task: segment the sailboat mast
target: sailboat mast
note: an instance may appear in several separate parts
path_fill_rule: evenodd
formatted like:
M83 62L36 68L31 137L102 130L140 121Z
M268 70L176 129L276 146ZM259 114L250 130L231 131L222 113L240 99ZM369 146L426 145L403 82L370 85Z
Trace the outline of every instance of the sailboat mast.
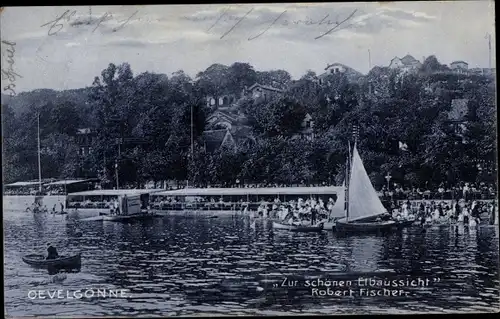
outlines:
M38 166L39 184L39 190L41 193L42 189L41 168L41 155L40 136L40 113L38 113L37 118L37 127L38 145Z

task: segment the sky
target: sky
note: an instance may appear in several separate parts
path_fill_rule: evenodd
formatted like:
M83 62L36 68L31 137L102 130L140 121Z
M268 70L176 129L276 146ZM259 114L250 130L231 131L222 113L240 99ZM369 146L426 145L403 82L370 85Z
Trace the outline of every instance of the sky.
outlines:
M146 71L170 75L181 69L193 78L214 63L229 65L235 62L247 62L259 71L283 69L289 72L293 78L300 78L308 69L320 74L329 63L343 63L365 74L374 66L388 66L392 58L410 54L420 61L430 55L435 55L441 63L448 64L456 60L466 61L470 67L489 67L488 34L491 35L491 65L495 68L494 2L486 0L473 1L432 2L344 3L302 3L258 4L101 6L55 7L7 7L1 12L2 62L2 90L9 84L12 94L43 88L62 90L90 86L94 80L109 63L121 64L128 61L135 75Z

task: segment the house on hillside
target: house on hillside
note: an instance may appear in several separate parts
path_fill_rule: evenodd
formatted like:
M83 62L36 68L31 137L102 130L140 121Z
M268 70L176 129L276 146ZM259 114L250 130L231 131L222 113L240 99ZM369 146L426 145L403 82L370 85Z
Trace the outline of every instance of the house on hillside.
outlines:
M226 94L228 95L212 96L207 96L206 99L206 104L208 108L214 109L225 108L229 107L237 101L239 97L236 96L231 94Z
M453 72L458 73L468 73L468 63L467 63L463 61L455 61L451 63L450 64L450 68Z
M215 129L220 128L218 129L226 128L230 130L232 130L234 125L235 127L238 123L238 119L235 115L228 112L224 110L219 109L212 113L207 119L207 126L211 129Z
M312 116L308 113L307 113L304 118L301 124L301 128L300 132L296 135L295 134L294 138L302 138L311 141L315 140L314 139L314 122Z
M421 66L423 64L412 56L408 54L402 58L396 57L392 59L389 65L389 68L393 69L397 69L402 71L404 72L408 72L418 70Z
M248 146L252 145L255 141L253 135L252 128L246 125L248 119L244 116L240 114L229 113L225 110L217 110L208 117L207 122L207 131L205 132L215 132L223 130L228 130L231 137L236 145ZM223 134L221 133L214 133L212 134ZM212 133L209 133L211 137ZM219 139L223 138L219 136Z
M330 75L335 74L343 74L347 76L349 80L350 81L354 82L358 80L359 78L363 76L362 73L359 72L350 67L340 63L335 63L331 64L328 64L325 68L323 73L318 76L318 81L320 85L327 85L328 83L326 78Z
M81 157L85 157L91 154L93 149L93 146L96 141L96 136L97 138L96 132L91 130L90 128L81 128L76 130L76 142L79 148L79 154Z
M463 138L462 142L465 143L464 136L467 129L466 125L468 120L468 116L470 111L469 104L469 99L453 99L451 103L451 108L448 114L448 122L453 128L456 134L457 134Z
M251 86L247 88L246 86L243 93L245 96L249 96L252 98L256 100L262 100L266 101L271 100L271 99L276 97L283 96L284 92L284 90L269 86L258 84L260 83L256 83Z
M206 152L213 152L222 147L226 147L231 150L236 151L236 144L234 139L229 129L220 129L216 130L212 130L204 131L202 136L204 148Z
M496 69L494 68L473 68L468 70L469 72L469 73L477 75L490 76L494 77L496 74Z

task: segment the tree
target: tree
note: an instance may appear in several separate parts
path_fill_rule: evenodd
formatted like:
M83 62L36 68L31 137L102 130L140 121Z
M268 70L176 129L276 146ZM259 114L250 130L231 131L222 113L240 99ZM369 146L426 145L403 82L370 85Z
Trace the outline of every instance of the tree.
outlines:
M292 98L285 97L266 103L266 102L254 104L250 114L251 120L257 131L266 136L291 136L296 133L301 129L302 122L306 114L306 110L302 105Z
M420 71L424 73L428 73L441 72L447 71L450 69L445 65L441 64L434 55L430 55L432 56L427 57L424 61L420 68Z
M256 72L256 77L254 83L257 82L263 85L271 86L277 88L282 89L286 89L292 80L291 75L287 71L283 70L274 70L270 71Z
M217 96L229 93L227 89L228 82L230 77L229 76L230 71L228 67L224 65L220 64L213 64L204 71L197 74L196 79L196 84L200 89L204 95L210 95Z

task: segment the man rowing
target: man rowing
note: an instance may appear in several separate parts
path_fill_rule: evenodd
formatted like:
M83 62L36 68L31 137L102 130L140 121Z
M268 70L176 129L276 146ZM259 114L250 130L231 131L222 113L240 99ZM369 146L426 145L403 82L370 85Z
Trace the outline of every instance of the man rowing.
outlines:
M59 256L56 248L51 245L50 243L47 243L47 250L48 254L47 255L46 260L56 259L60 257Z

